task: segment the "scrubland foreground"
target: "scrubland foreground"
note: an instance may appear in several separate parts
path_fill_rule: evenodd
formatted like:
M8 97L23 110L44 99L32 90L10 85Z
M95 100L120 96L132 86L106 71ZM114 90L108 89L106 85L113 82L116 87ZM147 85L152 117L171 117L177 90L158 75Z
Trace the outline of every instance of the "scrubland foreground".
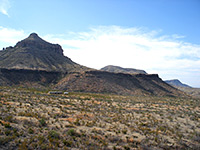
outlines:
M0 87L0 149L17 149L21 150L32 149L39 149L43 150L48 149L104 149L113 150L146 149L150 150L175 149L200 149L200 99L190 99L167 97L155 97L123 96L99 94L75 93L70 93L67 95L49 95L46 91L16 87Z

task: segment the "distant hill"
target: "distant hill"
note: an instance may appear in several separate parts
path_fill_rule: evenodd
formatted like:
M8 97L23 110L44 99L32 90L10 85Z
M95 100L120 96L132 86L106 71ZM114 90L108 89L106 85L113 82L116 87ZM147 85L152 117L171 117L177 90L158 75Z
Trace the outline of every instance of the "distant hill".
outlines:
M60 45L56 44L52 44L41 39L36 33L32 33L29 37L19 42L13 47L9 47L5 49L0 51L0 68L11 69L22 69L33 70L54 71L62 71L60 72L74 71L87 70L89 69L74 62L69 58L63 55L63 51Z
M186 87L190 88L190 86L186 84L184 84L177 79L172 79L174 80L166 80L165 82L173 86L178 87Z
M175 80L166 80L165 82L184 92L188 94L188 95L192 95L191 96L196 98L200 98L200 88L194 88L186 84L184 84L177 79L173 79Z
M110 65L106 66L100 69L103 71L105 71L117 73L121 73L136 74L148 74L143 70L136 69L130 68L124 68L117 66Z

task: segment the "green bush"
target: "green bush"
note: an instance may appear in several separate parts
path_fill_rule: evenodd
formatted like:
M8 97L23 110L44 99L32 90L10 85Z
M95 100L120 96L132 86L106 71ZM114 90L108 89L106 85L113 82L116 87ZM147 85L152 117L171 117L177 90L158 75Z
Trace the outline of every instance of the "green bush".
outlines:
M11 128L10 123L5 123L4 126L6 128Z
M41 135L38 136L38 141L39 145L40 145L45 142L45 137Z
M0 137L0 145L4 145L13 140L14 137L12 136L7 136L5 137Z
M73 146L72 145L72 141L67 140L63 140L63 144L69 147Z
M41 126L46 126L47 124L44 118L43 118L39 120Z
M54 130L52 130L51 132L50 130L48 137L50 138L59 139L60 137L59 133Z
M67 132L67 134L71 136L75 136L76 135L76 131L73 129L69 129Z
M9 115L10 116L5 117L5 120L9 122L12 122L13 116Z
M29 128L28 131L29 134L33 134L34 132L35 131L31 128Z

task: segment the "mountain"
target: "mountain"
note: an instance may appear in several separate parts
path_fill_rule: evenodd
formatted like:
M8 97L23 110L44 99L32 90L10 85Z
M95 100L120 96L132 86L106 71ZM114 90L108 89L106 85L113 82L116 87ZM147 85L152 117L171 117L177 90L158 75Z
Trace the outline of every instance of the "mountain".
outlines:
M0 51L0 86L18 86L40 88L48 88L58 90L62 90L82 92L103 93L113 94L128 95L143 95L166 96L185 96L185 94L177 89L166 83L160 79L158 75L154 74L146 74L146 72L140 70L130 69L120 69L125 70L124 73L117 73L99 70L91 69L78 64L74 62L68 57L63 55L63 51L60 45L56 44L52 44L41 39L36 33L32 33L29 37L19 42L13 47L9 47Z
M172 79L174 80L166 80L165 82L173 86L178 87L191 87L189 85L185 84L184 84L177 79Z
M64 72L73 71L87 70L89 69L85 67L75 63L69 58L63 55L63 50L60 45L56 44L52 44L41 39L36 33L32 33L29 37L19 42L13 47L9 47L1 51L0 52L0 68L9 69L20 69L33 70L54 71Z
M190 95L195 98L200 98L200 88L194 88L186 84L184 84L177 79L172 79L174 80L166 80L165 82L184 92L188 94L189 95Z
M147 74L144 70L140 70L131 68L124 68L117 66L110 65L106 66L100 69L103 71L105 71L117 73L121 73L136 74Z

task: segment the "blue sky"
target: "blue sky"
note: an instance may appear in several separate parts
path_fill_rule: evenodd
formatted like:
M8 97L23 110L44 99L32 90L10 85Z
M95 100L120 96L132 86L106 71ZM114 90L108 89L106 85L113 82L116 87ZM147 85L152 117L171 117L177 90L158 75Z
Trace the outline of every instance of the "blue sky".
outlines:
M109 0L27 0L0 0L0 49L11 45L13 46L18 41L26 37L32 32L36 32L43 38L53 43L58 43L64 48L64 54L76 62L86 66L98 69L107 65L117 65L124 67L143 69L149 73L158 73L162 79L171 79L178 78L183 82L196 87L200 87L200 28L200 0Z

